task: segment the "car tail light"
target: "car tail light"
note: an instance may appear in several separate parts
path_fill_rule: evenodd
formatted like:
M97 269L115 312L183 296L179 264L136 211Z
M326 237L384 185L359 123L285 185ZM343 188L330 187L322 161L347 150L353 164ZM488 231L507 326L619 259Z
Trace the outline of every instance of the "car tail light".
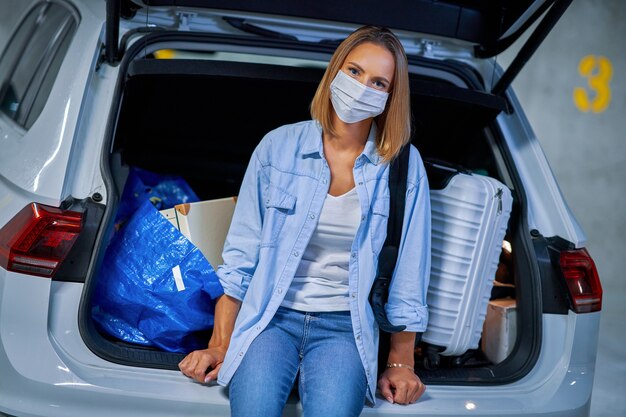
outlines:
M37 276L52 277L70 250L81 230L82 218L82 213L60 209L35 203L31 203L23 209L0 230L0 265L8 270Z
M583 249L569 250L561 252L560 257L560 265L570 293L575 313L585 313L589 312L600 311L602 307L602 289L597 270L593 261L587 250Z

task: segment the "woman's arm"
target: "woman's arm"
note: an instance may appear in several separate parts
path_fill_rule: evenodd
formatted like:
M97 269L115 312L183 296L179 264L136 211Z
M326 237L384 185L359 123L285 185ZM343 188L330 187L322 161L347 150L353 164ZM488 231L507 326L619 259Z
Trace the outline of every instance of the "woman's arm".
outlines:
M403 222L403 230L396 264L389 288L389 295L385 309L389 321L394 325L406 325L406 331L415 332L424 332L428 323L427 292L430 275L431 251L431 217L430 196L427 178L423 170L419 179L408 179L407 186L406 204Z
M422 395L426 388L414 371L414 350L416 333L412 332L400 332L391 335L390 348L388 359L387 367L381 376L378 382L382 394L390 403L407 404L415 402Z
M227 295L223 295L217 301L215 309L215 322L212 336L207 349L194 351L187 355L178 365L183 374L200 382L209 382L216 379L220 368L229 345L235 322L241 303L241 301ZM208 373L209 368L213 368Z
M388 358L388 363L405 364L410 367L414 367L414 356L415 336L415 332L400 332L391 335L390 350Z
M263 196L266 192L269 185L269 179L264 171L259 155L267 145L267 139L263 139L252 155L244 176L231 222L222 253L223 264L218 266L216 272L226 294L238 300L243 300L258 263L260 243L265 207Z
M403 222L403 232L396 265L389 289L389 298L385 307L388 318L393 325L406 325L406 331L392 335L388 363L390 367L386 368L379 380L379 386L383 395L388 401L403 404L415 402L425 392L425 387L414 372L414 352L416 332L423 332L427 326L428 316L426 298L430 272L431 244L431 227L430 196L427 177L419 153L412 149L410 160L409 175L407 179L407 189L406 204Z
M179 363L179 369L186 375L200 382L209 382L216 379L230 342L238 312L258 262L260 237L265 207L261 197L269 181L263 172L263 167L259 157L259 152L267 141L267 135L253 153L244 176L233 216L222 254L224 262L218 267L216 272L224 290L224 295L219 298L215 307L215 319L213 333L207 348L192 352Z

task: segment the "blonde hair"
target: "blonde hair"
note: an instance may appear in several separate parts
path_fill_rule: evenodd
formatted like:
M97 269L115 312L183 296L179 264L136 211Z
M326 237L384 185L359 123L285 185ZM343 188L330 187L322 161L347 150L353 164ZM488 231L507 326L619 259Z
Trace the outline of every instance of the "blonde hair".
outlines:
M378 152L384 161L391 161L399 154L402 147L410 141L411 129L411 117L409 91L408 66L405 51L397 37L389 29L375 26L364 26L351 33L338 47L332 57L314 96L311 105L311 117L320 122L324 131L332 135L336 134L332 121L332 104L330 98L330 85L350 52L357 46L363 43L368 42L384 47L394 56L395 70L393 79L385 109L382 114L374 118L378 128L376 142Z

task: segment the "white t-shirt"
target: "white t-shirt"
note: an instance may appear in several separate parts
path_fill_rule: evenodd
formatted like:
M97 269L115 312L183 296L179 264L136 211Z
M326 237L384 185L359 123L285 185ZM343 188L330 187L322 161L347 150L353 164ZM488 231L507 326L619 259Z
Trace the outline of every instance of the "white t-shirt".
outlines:
M283 302L282 306L302 311L312 312L349 311L348 294L348 272L351 249L354 238L360 222L361 214L360 203L355 187L348 192L340 196L327 195L315 230L304 253L293 280Z

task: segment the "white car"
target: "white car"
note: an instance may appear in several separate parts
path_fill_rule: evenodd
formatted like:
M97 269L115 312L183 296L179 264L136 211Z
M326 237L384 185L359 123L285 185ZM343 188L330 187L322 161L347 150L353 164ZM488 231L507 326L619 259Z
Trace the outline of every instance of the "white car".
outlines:
M497 178L513 191L514 205L506 236L512 250L509 273L514 283L516 329L506 358L498 363L488 360L417 369L428 390L416 404L401 406L382 401L364 409L363 415L484 416L589 416L602 298L602 290L593 261L585 249L585 236L565 203L538 142L509 84L572 0L519 0L497 8L498 2L463 0L332 1L224 0L31 0L25 14L2 30L11 35L0 59L0 416L229 416L227 388L195 383L176 369L182 355L122 342L98 333L91 316L91 297L129 166L183 176L202 199L236 195L251 152L264 133L280 125L309 118L308 105L326 64L340 40L363 23L389 26L402 41L409 57L416 144L423 157L447 161ZM541 21L506 72L492 59L536 22ZM289 401L284 415L301 415L301 408L296 398Z

